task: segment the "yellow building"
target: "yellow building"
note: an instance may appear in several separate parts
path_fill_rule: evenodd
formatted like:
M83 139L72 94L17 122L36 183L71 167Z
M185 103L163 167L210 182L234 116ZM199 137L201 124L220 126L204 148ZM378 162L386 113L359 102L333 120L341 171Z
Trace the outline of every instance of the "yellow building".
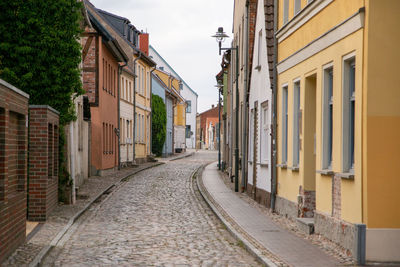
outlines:
M135 83L135 132L135 160L137 164L147 160L147 156L151 154L151 81L151 72L155 64L148 56L141 52L140 55L134 55L135 69L136 76Z
M277 103L278 141L278 170L276 211L294 217L314 217L315 231L351 250L354 257L360 257L358 253L365 251L367 260L380 261L400 261L400 180L396 165L400 160L400 77L397 73L397 65L400 60L398 45L400 40L400 0L278 0L278 30L276 34L278 45L278 99ZM360 237L366 238L366 243L358 242Z

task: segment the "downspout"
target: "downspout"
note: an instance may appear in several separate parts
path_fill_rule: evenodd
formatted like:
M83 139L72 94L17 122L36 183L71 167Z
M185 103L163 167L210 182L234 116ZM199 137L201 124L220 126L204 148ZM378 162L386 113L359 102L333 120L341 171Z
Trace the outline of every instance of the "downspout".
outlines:
M246 3L246 9L245 13L246 17L245 21L246 25L246 34L245 38L246 42L244 53L245 57L245 67L244 85L243 108L244 115L243 121L244 129L242 137L242 151L243 155L242 164L242 192L246 191L247 185L247 170L248 166L247 159L248 161L247 148L248 116L248 78L249 70L248 72L249 56L248 54L249 50L249 29L250 31L249 22L249 1L247 0ZM252 185L255 186L257 185Z
M133 98L133 106L134 104L133 113L133 119L134 123L133 132L134 130L133 137L133 149L132 154L133 152L132 164L136 163L135 162L136 150L136 82L137 78L136 69L136 61L140 59L142 54L141 53L139 50L139 55L138 57L134 59L133 63L134 67L134 84L133 89L134 87Z
M75 154L73 150L74 148L73 128L73 121L71 121L69 126L70 146L70 173L72 181L72 204L75 204L76 199L76 195L75 186L76 185L75 180Z
M278 51L276 35L277 30L278 16L278 0L274 0L274 38L273 73L273 78L272 93L273 97L272 106L273 115L272 138L271 150L272 168L272 172L271 183L272 187L271 198L271 209L274 213L275 210L277 189L277 146L277 96L278 86L277 77L278 79L277 70L277 55Z
M151 109L150 114L150 141L150 154L152 154L152 75L155 70L156 70L156 65L150 72L150 111Z
M117 89L118 108L118 117L117 121L118 127L118 131L116 131L116 132L118 139L118 170L120 170L121 166L121 142L120 138L121 132L120 126L121 128L120 121L120 101L121 101L120 97L120 93L121 81L120 83L122 71L123 67L127 66L127 64L125 61L124 65L118 65L118 81L117 85L118 91Z

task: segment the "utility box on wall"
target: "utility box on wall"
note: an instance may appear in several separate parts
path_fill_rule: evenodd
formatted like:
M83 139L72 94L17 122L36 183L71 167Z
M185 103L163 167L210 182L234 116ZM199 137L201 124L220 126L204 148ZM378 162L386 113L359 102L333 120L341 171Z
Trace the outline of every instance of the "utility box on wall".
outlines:
M44 105L29 105L29 169L28 192L28 220L35 221L45 221L48 217L51 211L56 207L58 200L58 172L59 168L58 164L59 142L59 112L48 106Z

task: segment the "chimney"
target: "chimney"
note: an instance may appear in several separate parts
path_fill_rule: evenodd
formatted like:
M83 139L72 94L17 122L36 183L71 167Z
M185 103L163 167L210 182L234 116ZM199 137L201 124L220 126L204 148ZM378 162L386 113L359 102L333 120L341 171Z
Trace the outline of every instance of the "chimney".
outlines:
M144 33L142 32L139 36L139 47L142 52L148 56L149 56L149 35L148 33Z
M214 104L213 103L211 107L214 108Z

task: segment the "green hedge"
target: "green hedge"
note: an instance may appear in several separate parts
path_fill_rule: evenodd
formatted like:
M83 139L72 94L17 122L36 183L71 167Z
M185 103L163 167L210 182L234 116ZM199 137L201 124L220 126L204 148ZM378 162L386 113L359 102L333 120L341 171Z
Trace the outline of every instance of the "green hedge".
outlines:
M166 107L163 99L159 96L152 94L152 151L155 155L159 156L162 154L163 146L165 142L166 136L166 126L167 120Z

